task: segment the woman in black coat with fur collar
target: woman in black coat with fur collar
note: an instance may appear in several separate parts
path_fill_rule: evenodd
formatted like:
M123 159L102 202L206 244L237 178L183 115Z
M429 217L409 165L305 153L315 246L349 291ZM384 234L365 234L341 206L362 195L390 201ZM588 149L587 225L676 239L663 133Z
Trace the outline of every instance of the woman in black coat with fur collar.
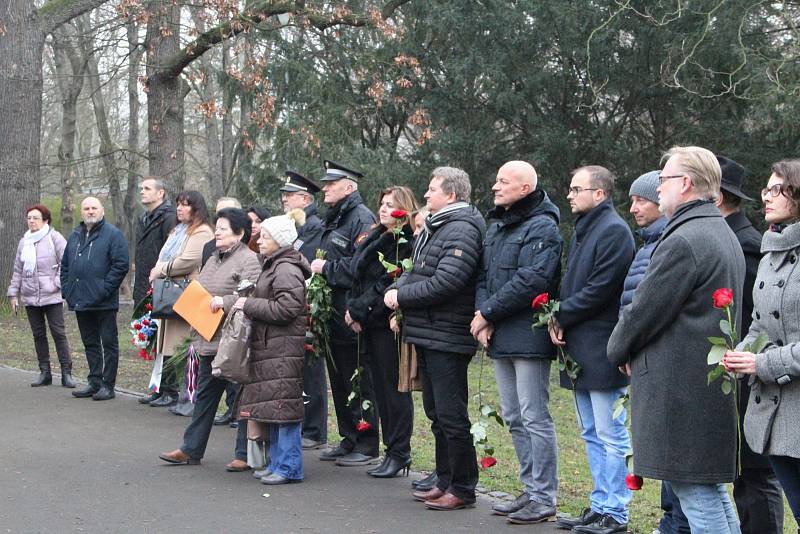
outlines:
M389 328L390 311L383 303L383 292L391 285L400 271L392 272L392 265L399 267L403 259L411 258L413 234L410 217L417 207L413 194L407 187L394 186L383 191L378 212L379 222L361 242L354 254L350 267L353 278L352 287L348 294L345 321L361 338L362 364L371 374L375 400L380 420L385 451L384 461L377 468L367 471L371 476L379 478L392 478L402 471L407 474L411 464L410 442L413 426L413 405L410 392L398 392L399 368L398 338ZM383 255L383 264L379 258L379 253Z

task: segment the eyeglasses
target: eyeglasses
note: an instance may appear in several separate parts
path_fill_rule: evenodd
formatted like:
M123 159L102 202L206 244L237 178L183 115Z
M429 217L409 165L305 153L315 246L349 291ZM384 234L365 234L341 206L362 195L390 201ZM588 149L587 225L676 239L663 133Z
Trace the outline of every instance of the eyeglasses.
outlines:
M682 178L687 175L684 174L680 175L664 175L660 174L659 177L659 181L662 186L665 180L666 180L678 178Z
M584 191L593 191L600 190L600 188L583 188L579 186L574 186L576 187L569 187L568 190L567 195L572 194L577 195Z
M786 192L788 188L783 185L785 184L775 184L769 188L765 188L761 190L761 196L764 197L768 195L771 197L776 197Z
M40 216L27 216L26 219L30 221L38 220L42 220L42 217Z

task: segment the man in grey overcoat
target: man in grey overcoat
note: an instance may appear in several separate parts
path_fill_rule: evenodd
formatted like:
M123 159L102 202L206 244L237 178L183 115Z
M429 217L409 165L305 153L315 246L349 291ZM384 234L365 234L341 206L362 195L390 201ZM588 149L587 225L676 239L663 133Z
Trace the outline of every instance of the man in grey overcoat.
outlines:
M724 484L733 481L736 475L737 423L733 395L723 393L718 382L707 384L709 336L721 336L719 324L724 312L713 307L712 295L717 288L732 288L734 304L742 302L745 267L744 256L735 236L713 202L719 193L721 176L720 166L713 153L701 147L674 147L665 154L666 163L660 175L659 196L661 209L669 219L644 278L635 291L632 304L624 309L608 343L607 354L611 362L624 368L631 376L631 412L634 473L645 477L665 481L679 498L693 532L740 533L738 519ZM741 321L741 308L736 305L735 314L737 328Z

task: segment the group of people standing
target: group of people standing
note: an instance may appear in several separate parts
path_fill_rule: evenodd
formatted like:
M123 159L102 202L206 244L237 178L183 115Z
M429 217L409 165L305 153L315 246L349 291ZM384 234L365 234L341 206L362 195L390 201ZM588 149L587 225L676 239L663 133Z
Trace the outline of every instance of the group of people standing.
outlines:
M168 359L187 335L200 360L197 395L181 447L159 456L169 463L200 464L223 393L228 389L234 419L268 425L269 464L253 473L263 484L286 484L303 480L303 450L320 449L327 443L327 369L340 439L318 457L342 467L372 465L367 474L386 479L410 470L413 410L408 373L414 373L435 440L435 471L413 484L412 497L432 510L455 510L474 505L478 468L468 412L467 368L479 345L494 362L502 415L512 436L524 490L515 500L495 503L492 512L520 525L556 520L558 482L556 429L549 411L549 376L553 359L568 357L578 367L577 376L561 371L561 386L572 390L593 484L587 508L578 516L557 518L557 527L581 533L608 534L627 531L630 492L626 459L633 451L633 474L663 481L660 532L782 532L782 487L796 518L800 513L800 442L792 417L800 407L797 300L798 275L794 270L800 247L800 159L776 163L761 196L769 229L763 239L742 213L744 168L701 147L675 147L664 155L664 169L645 173L633 182L628 195L641 246L613 205L615 177L607 168L591 164L573 171L567 197L576 220L563 264L560 211L539 184L535 168L524 161L502 164L492 188L495 208L485 218L472 203L469 174L452 166L433 169L422 209L409 188L395 185L380 192L376 219L357 189L362 173L327 160L321 186L290 170L280 188L284 214L273 217L259 206L244 212L234 199L220 199L213 222L201 194L191 190L178 194L174 208L165 198L164 184L152 177L141 183L141 198L146 210L137 227L135 299L143 299L154 280L172 275L196 279L212 294L211 309L240 310L253 322L250 342L252 381L237 387L211 373L220 333L206 342L180 318L160 320L157 351ZM63 386L73 387L60 296L76 313L90 368L88 385L72 395L103 400L113 397L117 355L116 330L117 290L128 269L127 243L117 229L104 221L101 202L90 196L81 205L83 221L67 242L47 225L51 214L41 205L28 209L29 230L21 240L9 297L27 307L41 372L34 387L52 383L44 324L49 321L61 362ZM723 287L733 293L735 327L744 340L725 354L723 365L738 377L737 397L708 382L708 337L719 336L721 311L712 305L712 294ZM323 276L331 290L330 354L318 356L309 350L306 282L314 273ZM163 374L159 389L141 400L153 406L179 406L178 377ZM558 297L558 306L546 328L536 328L531 301L543 292ZM247 452L248 424L238 426L231 471L250 471ZM241 279L254 282L254 291L242 297L235 292ZM758 354L749 347L761 333L770 341ZM314 197L321 190L327 210L319 218ZM738 517L723 485L733 481ZM617 406L630 395L631 433L627 427L628 411ZM743 432L746 446L737 451L737 428Z

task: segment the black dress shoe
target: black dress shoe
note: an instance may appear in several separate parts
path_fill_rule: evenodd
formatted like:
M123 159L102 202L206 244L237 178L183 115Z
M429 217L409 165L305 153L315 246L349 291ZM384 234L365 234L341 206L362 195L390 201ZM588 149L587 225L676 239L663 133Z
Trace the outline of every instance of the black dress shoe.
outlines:
M336 460L336 465L339 466L350 467L367 465L373 463L377 458L378 454L371 455L353 451L346 455L337 459Z
M319 457L320 461L335 461L341 458L350 454L350 451L338 445L337 447L326 450L321 453Z
M525 507L530 502L530 498L526 492L523 492L512 501L502 501L495 503L492 507L492 514L504 516L518 511Z
M99 391L90 385L88 385L71 393L75 398L88 398L92 396Z
M149 403L149 406L154 407L168 407L177 404L178 399L177 396L169 393L165 393L165 394Z
M390 457L388 462L385 463L379 470L367 472L369 475L376 478L391 478L395 477L402 472L404 476L408 476L411 463L411 458L407 458L402 460Z
M61 382L63 387L70 388L76 388L76 383L73 378L70 371L63 371L62 369L62 373Z
M432 471L427 477L418 480L412 481L411 485L414 490L423 491L429 491L435 487L438 482L438 475L436 471Z
M152 393L144 396L138 399L138 402L142 404L148 404L158 399L162 396L162 392L154 392Z
M527 504L517 511L509 514L507 519L509 523L518 524L533 524L556 520L556 510L555 506L546 505L535 501L529 501Z
M380 464L367 470L366 473L369 474L376 472L383 469L388 463L390 461L390 457L386 454Z
M606 515L596 521L588 525L578 526L574 527L572 531L577 533L586 534L619 534L627 532L627 523L619 523L610 516Z
M92 394L92 399L96 401L100 401L109 400L115 398L115 393L113 388L109 388L103 385L93 396Z
M579 517L562 517L557 519L556 524L557 529L570 530L577 526L581 526L590 524L602 518L604 516L593 511L589 508L585 508Z
M52 375L50 371L41 371L39 377L35 381L31 383L31 387L38 387L50 385L52 384Z
M225 413L215 417L213 424L218 426L225 425L229 424L233 419L231 411L226 411Z

